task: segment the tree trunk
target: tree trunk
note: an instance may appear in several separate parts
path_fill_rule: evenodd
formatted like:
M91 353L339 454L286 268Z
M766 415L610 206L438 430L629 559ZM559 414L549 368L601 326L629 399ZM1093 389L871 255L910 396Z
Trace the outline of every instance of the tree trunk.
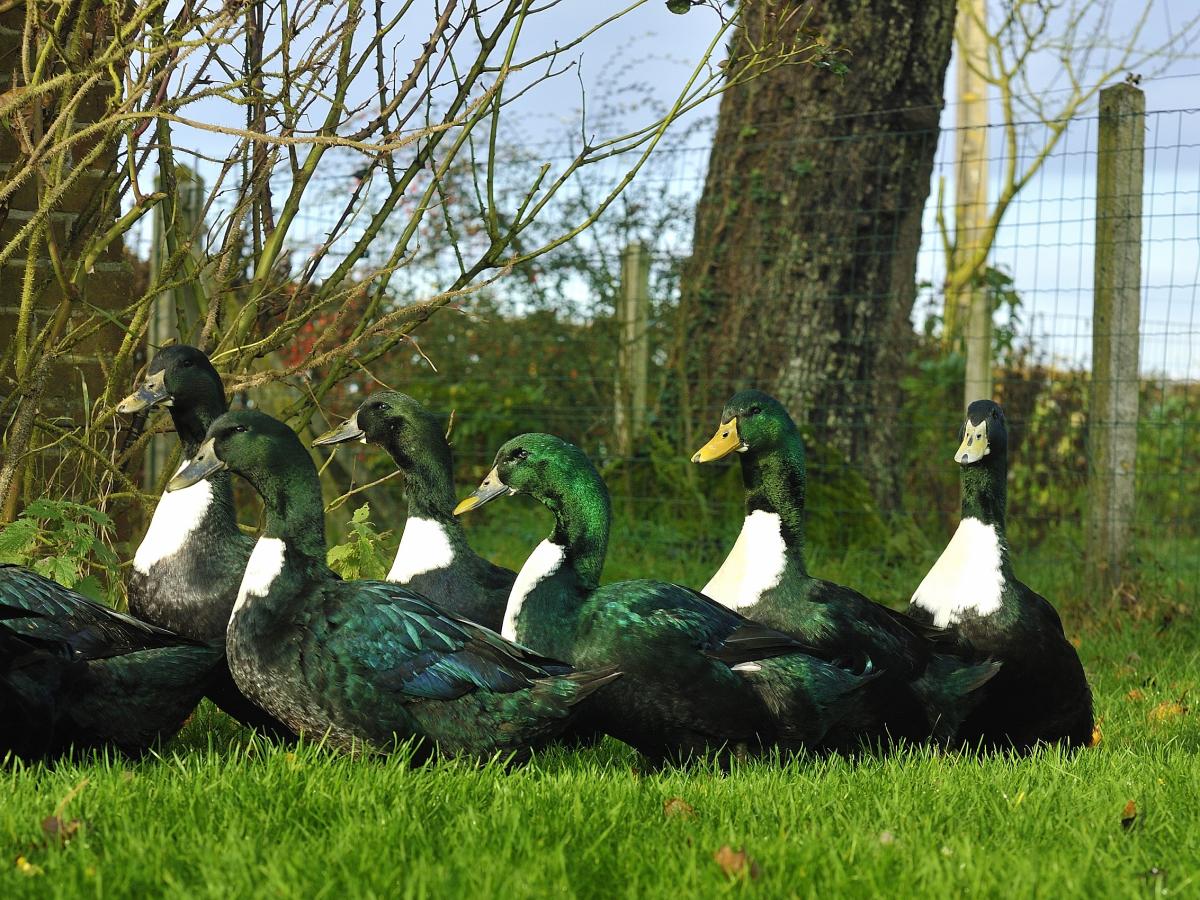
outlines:
M683 271L676 365L680 368L681 408L690 445L710 427L725 398L739 387L755 386L775 394L823 440L863 467L885 509L898 501L896 426L900 401L898 376L912 333L909 318L915 295L915 266L937 139L945 73L950 56L955 7L953 0L849 0L813 3L805 28L820 32L833 47L846 47L849 73L841 78L818 67L787 66L724 93L705 186L697 211L693 252ZM762 9L747 18L732 47L730 66L736 67L739 51L761 26ZM804 16L795 16L790 27L798 29Z

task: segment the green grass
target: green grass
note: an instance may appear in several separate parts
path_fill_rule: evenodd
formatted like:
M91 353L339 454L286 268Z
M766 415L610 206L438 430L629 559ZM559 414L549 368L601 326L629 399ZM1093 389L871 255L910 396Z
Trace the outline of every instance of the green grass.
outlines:
M743 765L727 776L703 769L641 772L637 755L611 740L589 753L552 751L520 771L446 763L413 770L396 761L350 760L310 745L289 749L251 740L207 706L162 754L136 763L106 760L0 770L0 897L171 895L175 896L390 897L666 897L740 894L767 896L1200 896L1200 727L1189 707L1200 684L1200 627L1161 598L1085 617L1073 569L1032 557L1018 571L1062 606L1094 685L1103 738L1098 747L1071 757L1049 750L1024 759L944 755L925 749L883 758L811 760ZM632 522L618 529L610 577L652 572L693 581L708 562L703 554L657 554L641 528ZM479 543L512 564L544 533L545 519L527 510L475 527ZM865 588L899 589L919 566L871 567L870 560L851 555L816 567ZM727 877L713 858L723 845L746 850L758 877ZM83 822L65 847L45 835L42 822L74 791L60 818ZM680 797L695 814L667 816L663 805ZM1120 821L1129 800L1138 813L1128 828Z

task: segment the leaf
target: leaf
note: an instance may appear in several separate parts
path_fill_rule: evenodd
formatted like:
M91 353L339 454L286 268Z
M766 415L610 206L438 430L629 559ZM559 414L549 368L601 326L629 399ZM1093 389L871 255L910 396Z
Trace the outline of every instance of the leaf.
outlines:
M55 814L43 819L41 825L42 830L48 841L55 843L59 846L66 846L77 833L82 825L82 820L75 818L66 821L61 815Z
M1126 693L1127 699L1134 701L1139 701L1144 699L1144 694L1139 688L1134 688Z
M365 503L353 512L350 522L356 524L369 524L370 508L369 503Z
M679 15L687 14L693 6L692 0L667 0L666 4L667 8L670 12Z
M750 858L743 848L733 849L730 845L726 844L713 853L714 860L728 878L744 878L757 879L761 874L761 870L758 864Z
M0 530L0 557L19 557L29 548L36 538L39 528L38 524L34 519L22 518L14 521Z
M696 811L694 807L686 801L678 797L675 797L665 800L663 810L665 817L669 818L696 819Z
M1154 722L1167 722L1187 714L1188 709L1181 701L1165 701L1155 706L1148 714L1149 719Z
M1120 821L1121 827L1126 830L1130 830L1134 825L1138 815L1136 804L1134 800L1128 800L1123 809Z

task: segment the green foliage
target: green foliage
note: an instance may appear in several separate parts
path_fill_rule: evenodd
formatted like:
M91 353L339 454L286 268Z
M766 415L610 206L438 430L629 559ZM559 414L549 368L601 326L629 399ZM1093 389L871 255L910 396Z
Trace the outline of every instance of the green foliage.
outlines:
M39 499L28 504L17 519L0 529L0 561L28 566L40 575L99 600L112 599L117 578L118 559L105 541L105 533L113 527L113 522L107 515L88 506L64 500Z
M385 554L384 544L390 532L377 532L369 519L370 513L370 504L363 504L353 514L347 525L347 537L345 542L330 547L327 552L327 564L341 577L348 580L366 579L371 580L382 580L388 571L388 558Z

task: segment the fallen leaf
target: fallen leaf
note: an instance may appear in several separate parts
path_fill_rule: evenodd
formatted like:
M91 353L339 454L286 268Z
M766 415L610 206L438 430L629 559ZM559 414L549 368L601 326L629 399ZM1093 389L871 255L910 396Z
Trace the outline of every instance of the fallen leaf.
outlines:
M1076 649L1080 649L1082 646L1082 639L1079 637L1074 637L1070 639L1070 642Z
M1134 800L1129 800L1125 805L1122 812L1120 823L1123 829L1128 830L1132 828L1137 818L1137 808Z
M694 819L696 816L695 808L690 804L681 798L677 797L673 797L665 801L663 809L664 815L668 818L678 817L685 819Z
M1098 746L1102 741L1103 737L1099 721L1094 726L1092 732L1091 739L1088 746L1093 748Z
M880 833L878 838L880 845L889 846L896 844L896 836L890 831L885 830Z
M714 861L729 878L746 877L757 879L761 873L758 864L750 858L742 847L735 850L727 844L723 846L713 854Z
M1127 699L1134 701L1139 701L1144 699L1144 694L1139 688L1134 688L1127 692Z
M1148 715L1151 721L1158 722L1168 721L1183 716L1188 712L1188 707L1177 701L1164 701L1153 708Z
M77 819L64 820L61 815L55 814L43 819L41 825L42 830L48 841L56 843L60 846L66 846L79 830L82 824L81 820Z

